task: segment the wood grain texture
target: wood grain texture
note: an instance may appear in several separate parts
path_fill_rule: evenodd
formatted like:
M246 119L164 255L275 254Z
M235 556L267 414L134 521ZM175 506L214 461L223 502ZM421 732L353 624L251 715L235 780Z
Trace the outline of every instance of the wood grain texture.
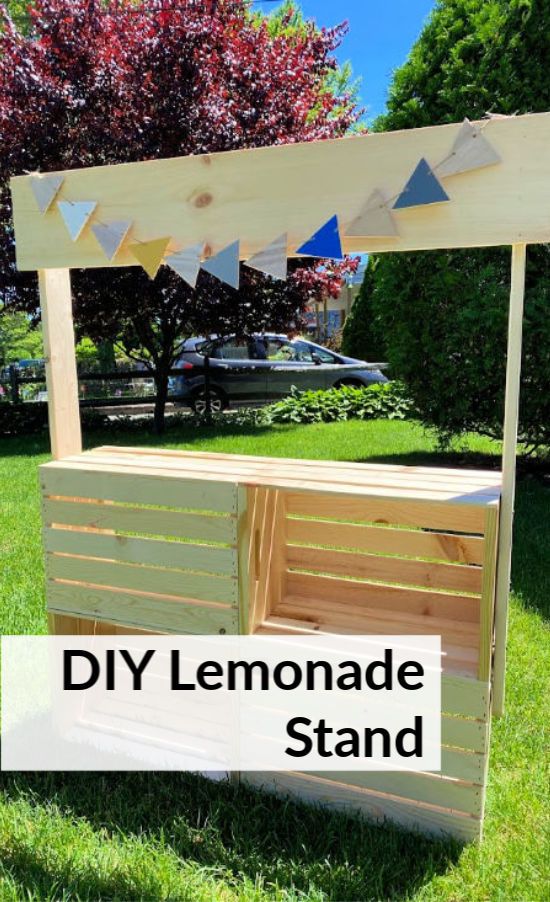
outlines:
M44 532L44 547L47 552L83 556L127 563L232 576L237 576L237 555L234 549L164 540L115 535L108 535L86 531L46 528Z
M45 495L111 501L138 504L162 506L228 513L236 513L236 487L229 482L221 483L194 478L190 480L170 471L145 470L135 473L129 470L118 471L113 468L97 467L60 462L41 465L40 478L42 490Z
M395 197L422 156L433 166L448 156L462 126L455 124L318 142L67 171L58 198L75 202L92 198L98 202L98 218L108 209L109 219L134 221L134 237L142 242L171 235L175 250L205 240L214 254L239 237L243 259L261 251L276 235L288 232L291 253L330 217L337 213L344 229L362 213L367 198L376 189L384 188L389 197ZM453 178L447 185L451 201L431 208L415 208L395 212L399 235L387 239L343 237L344 252L369 252L514 244L519 241L538 243L550 241L550 222L545 187L549 178L550 113L491 120L482 132L502 159L500 164ZM92 235L86 233L73 245L58 214L52 209L42 216L33 195L29 176L19 176L11 180L18 268L103 267L108 263ZM138 263L124 246L113 264L130 265Z
M287 549L287 565L293 569L351 577L377 580L420 587L462 591L475 594L481 594L482 568L428 561L405 560L395 557L382 557L371 554L361 554L349 551L289 545Z
M229 634L238 632L238 616L236 607L193 604L171 598L155 597L134 593L69 584L49 580L47 584L46 599L49 612L56 616L61 614L116 625L168 633L212 634L223 631ZM61 633L62 624L55 621L49 632Z
M82 448L78 394L78 384L75 355L75 341L73 324L70 273L66 268L39 271L39 286L48 396L49 431L53 458L58 460L69 455L78 454Z
M197 541L216 542L235 545L237 540L237 522L234 516L212 516L133 506L125 506L92 501L88 502L76 502L69 500L54 500L46 498L43 504L43 518L46 525L58 524L85 527L91 529L103 529L184 538Z
M424 532L417 530L341 523L304 519L288 518L286 525L289 544L308 543L314 545L353 549L373 554L377 553L473 564L481 564L483 560L483 541L482 537L459 535L442 532Z
M203 600L232 605L237 603L237 581L233 578L152 567L46 553L46 573L49 578L67 580L94 586L111 587L173 596L177 598Z
M359 814L382 825L386 821L394 822L404 827L440 837L452 836L461 841L479 840L481 835L481 821L477 816L460 814L449 809L399 799L392 795L357 789L341 784L318 779L312 776L296 773L277 773L247 772L242 775L243 781L252 786L283 796L298 798L320 806L353 814Z
M510 297L508 329L507 357L502 457L502 494L499 519L499 538L496 583L494 638L494 713L500 716L504 711L507 632L508 628L508 612L510 585L516 476L516 452L518 429L522 344L522 336L526 267L526 245L522 243L513 245L512 252Z

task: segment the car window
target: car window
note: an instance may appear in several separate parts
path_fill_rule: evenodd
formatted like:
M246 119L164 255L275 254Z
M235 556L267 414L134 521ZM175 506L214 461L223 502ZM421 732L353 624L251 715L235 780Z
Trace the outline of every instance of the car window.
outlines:
M281 339L271 339L268 344L268 359L273 360L296 362L302 362L313 363L309 345L305 342L297 340L292 342Z
M218 359L228 359L232 360L237 359L247 360L251 359L249 344L246 340L242 339L231 338L226 342L214 346L212 352L212 356Z
M310 349L313 355L317 358L323 363L330 364L336 363L336 359L334 355L327 350L323 348L317 347L311 347Z

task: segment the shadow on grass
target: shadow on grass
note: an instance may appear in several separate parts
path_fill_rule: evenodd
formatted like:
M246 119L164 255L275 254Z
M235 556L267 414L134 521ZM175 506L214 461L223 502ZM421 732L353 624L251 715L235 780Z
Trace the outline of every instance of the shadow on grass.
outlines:
M461 848L457 843L431 840L387 826L374 826L358 820L225 783L217 783L191 775L106 773L102 774L64 774L18 775L4 774L3 783L7 802L26 798L34 805L55 805L69 819L84 818L95 831L105 830L114 837L125 836L169 848L180 858L235 878L263 879L265 885L301 893L324 893L328 899L364 900L386 898L408 898L435 876L444 873L459 859ZM91 859L88 868L71 864L69 853L64 869L57 861L51 872L42 859L34 862L27 845L19 849L16 841L12 842L3 863L15 880L30 893L44 894L66 888L77 898L124 898L129 889L123 872L101 879Z

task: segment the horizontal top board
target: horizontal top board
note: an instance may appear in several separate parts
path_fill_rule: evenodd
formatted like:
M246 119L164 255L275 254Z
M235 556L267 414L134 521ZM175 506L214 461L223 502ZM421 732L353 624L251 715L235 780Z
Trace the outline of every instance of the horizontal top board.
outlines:
M501 162L440 179L450 202L390 210L399 234L384 238L346 237L346 229L362 215L371 193L379 190L391 207L422 158L434 169L448 159L462 125L455 124L325 141L115 165L62 172L64 180L55 201L97 202L96 218L103 223L132 221L130 240L147 241L170 235L168 254L203 241L207 257L239 239L241 259L260 252L280 234L287 232L290 256L328 219L338 214L344 252L373 252L550 242L550 113L493 119L479 124ZM11 180L18 266L22 270L139 265L126 244L110 262L92 233L93 217L76 242L71 240L55 203L43 215L31 189L30 176L18 176Z
M41 473L88 473L92 479L106 473L124 476L151 476L172 480L179 478L197 486L201 483L231 484L285 489L291 491L401 499L449 503L482 507L498 504L500 496L500 473L476 471L470 478L468 469L459 472L445 469L397 468L366 464L360 465L315 461L224 455L208 455L147 449L136 450L121 447L100 449L72 456L44 465Z

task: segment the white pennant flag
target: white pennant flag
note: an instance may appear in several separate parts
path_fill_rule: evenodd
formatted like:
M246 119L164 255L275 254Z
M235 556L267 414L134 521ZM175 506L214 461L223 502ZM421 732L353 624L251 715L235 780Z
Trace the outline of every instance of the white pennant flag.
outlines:
M274 240L261 251L255 254L246 261L245 265L270 276L275 279L286 281L287 277L287 248L288 242L287 233L284 233Z
M201 264L201 257L204 247L203 243L198 243L168 256L165 261L166 265L173 269L190 287L195 288Z
M387 207L387 202L379 190L374 190L371 194L364 209L346 230L346 235L350 237L393 237L398 235L398 230L394 219Z
M240 241L235 241L202 263L202 269L235 289L239 289L239 278L240 274L239 265L239 253Z
M35 175L30 178L30 186L36 200L41 213L43 214L48 210L59 191L64 181L64 176L58 175Z
M108 259L112 261L115 257L120 249L133 223L125 221L116 221L106 224L97 223L91 226L92 231L101 247Z
M75 241L79 238L85 226L89 220L97 206L97 202L70 202L60 201L57 205L72 240Z
M438 177L447 177L501 162L501 158L484 136L480 130L467 119L465 119L458 133L450 155L435 167Z

